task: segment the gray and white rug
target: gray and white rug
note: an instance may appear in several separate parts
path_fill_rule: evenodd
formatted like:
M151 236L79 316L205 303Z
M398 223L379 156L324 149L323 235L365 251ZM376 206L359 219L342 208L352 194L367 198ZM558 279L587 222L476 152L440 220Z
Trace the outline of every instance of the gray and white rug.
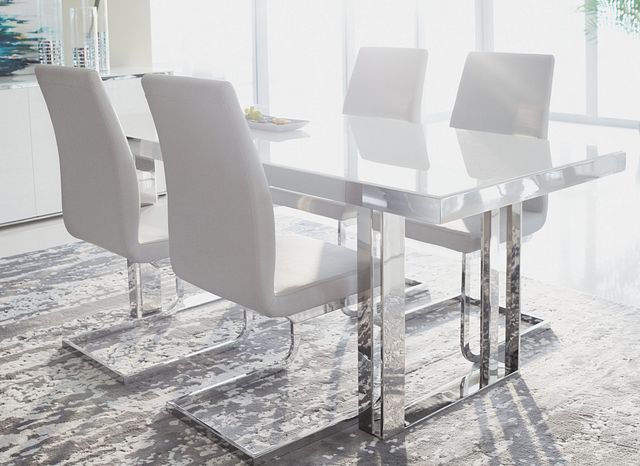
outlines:
M237 348L225 353L198 357L137 382L123 386L87 360L61 347L61 338L127 320L126 272L124 260L84 242L0 260L0 464L240 464L247 458L228 446L199 432L165 412L165 402L253 365L258 366L286 351L285 326L261 321L261 331ZM534 464L640 464L640 344L640 310L524 279L523 294L527 311L551 320L551 329L524 340L522 374L387 442L380 442L354 428L334 435L282 457L278 464L304 465L437 464ZM267 442L270 431L296 431L353 409L355 402L355 341L353 320L337 312L303 324L301 351L291 369L250 390L239 390L221 403L220 422L242 424L248 438ZM466 369L456 350L457 328L455 308L408 321L408 364L419 368L407 378L408 399L437 388L441 381ZM451 294L457 287L459 262L456 255L445 255L408 241L408 275L428 283L434 300ZM240 329L240 310L228 303L215 303L203 320L212 338L223 339ZM285 216L278 222L284 233L300 233L331 240L335 231L322 225ZM170 337L175 329L167 329L162 335Z

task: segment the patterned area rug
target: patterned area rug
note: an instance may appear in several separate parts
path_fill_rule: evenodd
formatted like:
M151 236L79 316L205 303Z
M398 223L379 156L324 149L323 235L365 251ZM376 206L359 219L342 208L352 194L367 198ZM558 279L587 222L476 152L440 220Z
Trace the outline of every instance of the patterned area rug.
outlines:
M247 458L231 447L205 435L164 411L167 401L251 367L259 367L283 355L287 348L286 327L279 321L258 320L257 330L241 345L225 353L199 356L139 381L124 386L89 361L61 347L62 338L127 320L126 272L124 260L83 242L0 260L0 464L242 464ZM640 464L640 345L636 344L640 326L639 309L600 300L580 293L524 279L523 296L527 312L551 320L551 329L524 339L521 375L473 398L387 442L379 442L353 427L284 456L272 464L310 465L549 464ZM244 390L238 389L220 402L217 417L222 426L237 426L238 437L267 443L272 432L292 434L355 408L355 322L338 311L303 324L301 351L290 370ZM468 369L457 350L457 311L455 306L407 322L408 365L413 368L407 379L407 398L429 392ZM428 284L434 301L456 292L459 269L458 257L407 241L407 274ZM184 328L165 328L161 334L174 344L186 335L206 330L212 341L231 337L242 327L241 310L228 302L212 303L200 317L176 323ZM279 219L281 231L332 240L336 231L323 225L286 216Z

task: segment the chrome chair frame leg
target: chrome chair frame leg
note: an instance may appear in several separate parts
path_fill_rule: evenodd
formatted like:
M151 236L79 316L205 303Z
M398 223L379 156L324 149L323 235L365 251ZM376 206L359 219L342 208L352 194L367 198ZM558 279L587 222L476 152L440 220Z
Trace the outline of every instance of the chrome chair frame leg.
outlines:
M162 308L161 272L157 264L151 263L139 263L128 261L127 263L130 311L131 317L140 318L160 312Z
M238 386L251 383L282 371L288 369L298 353L300 344L300 337L296 330L297 324L289 320L289 347L287 352L283 359L263 367L253 368L251 370L200 389L178 398L167 402L167 409L177 411L196 422L201 423L201 421L187 410L184 405L197 402L204 397L210 395L215 392L222 392ZM226 440L222 435L216 432L217 435Z
M460 303L461 309L460 334L460 346L461 352L464 358L471 362L476 363L480 361L480 354L473 353L470 347L469 337L470 329L470 294L471 268L469 263L471 259L471 254L462 253L462 260L461 287Z
M298 324L289 320L289 348L283 359L263 367L254 368L241 374L221 381L170 401L166 405L167 411L192 422L238 449L252 458L256 460L255 453L247 449L225 434L224 430L208 423L202 418L198 416L198 406L204 398L216 397L231 389L263 379L288 369L298 353L300 342L300 337L296 330ZM278 445L271 450L279 451L287 445ZM195 405L196 409L190 410Z
M184 296L184 288L183 283L180 279L176 277L175 284L175 296L171 303L167 308L163 309L162 304L162 275L161 268L155 263L139 263L128 261L127 262L130 316L134 318L141 318L158 313L162 311L171 311L175 309L183 302Z
M337 221L337 246L344 246L346 243L346 222L341 220ZM357 310L350 309L351 302L349 298L344 298L346 299L341 300L341 310L343 314L347 316L352 318L357 315Z
M100 339L116 333L123 332L135 327L143 322L148 323L155 319L164 319L167 314L161 313L143 320L137 319L117 324L107 328L88 332L72 337L63 339L62 345L78 352L96 362L106 371L111 374L121 383L129 383L166 369L179 362L194 356L204 354L216 354L228 351L244 341L252 330L254 325L254 317L251 311L243 309L243 326L236 336L230 339L208 347L190 353L181 357L167 360L131 374L125 374L113 368L87 348L86 342Z
M162 333L178 313L195 310L199 307L220 299L212 295L199 295L185 299L184 294L184 282L176 276L175 281L175 295L169 304L163 307L162 290L162 271L159 263L138 263L127 261L129 306L131 319L108 327L63 338L61 346L73 349L97 363L120 382L125 383L144 377L164 369L180 361L199 354L224 352L243 340L252 327L253 318L244 313L244 325L238 336L231 340L194 350L179 357L169 357L146 368L127 372L109 360L100 344L106 343L114 352L119 346L125 348L133 343L137 347L127 350L127 355L140 352L135 341L137 331L159 325ZM125 332L133 332L134 337L127 340Z

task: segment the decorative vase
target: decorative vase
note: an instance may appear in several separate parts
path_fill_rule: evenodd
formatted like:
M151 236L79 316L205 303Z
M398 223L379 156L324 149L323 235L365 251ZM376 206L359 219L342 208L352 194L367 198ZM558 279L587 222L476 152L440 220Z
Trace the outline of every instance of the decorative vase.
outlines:
M101 73L106 74L110 73L110 58L109 41L108 18L108 0L96 0L97 13L98 17L98 51L99 69Z
M73 63L73 67L92 68L98 70L98 55L97 12L96 7L80 7L78 8L70 8L70 24L71 34Z
M38 0L39 32L38 48L39 56L39 60L41 64L64 65L64 50L62 38L62 0Z

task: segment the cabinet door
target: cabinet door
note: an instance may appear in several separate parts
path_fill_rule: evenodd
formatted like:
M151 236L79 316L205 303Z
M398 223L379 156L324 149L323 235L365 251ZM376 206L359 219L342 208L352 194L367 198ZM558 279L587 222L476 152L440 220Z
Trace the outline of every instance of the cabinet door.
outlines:
M41 90L37 87L29 88L29 98L31 129L31 140L33 155L35 191L37 216L42 216L62 212L61 191L58 155L55 136L51 120Z
M24 219L36 216L36 211L30 130L28 93L27 89L13 89L11 90L0 90L0 224Z

